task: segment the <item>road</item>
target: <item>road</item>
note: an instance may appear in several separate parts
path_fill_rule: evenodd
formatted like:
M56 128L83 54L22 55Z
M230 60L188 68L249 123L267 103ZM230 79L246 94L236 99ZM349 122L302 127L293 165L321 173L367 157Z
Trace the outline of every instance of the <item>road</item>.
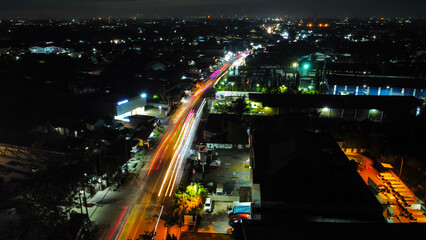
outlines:
M133 183L122 193L122 197L113 201L109 206L96 214L97 218L94 219L100 228L101 234L100 239L137 239L140 235L153 230L162 206L172 197L180 181L184 165L193 141L205 102L203 95L224 75L231 65L231 62L224 65L210 76L210 78L194 91L194 92L169 120L169 125L157 147L151 154L147 165L140 170L139 174ZM162 223L160 222L155 239L165 239L164 235L165 231ZM240 54L234 61L245 56Z

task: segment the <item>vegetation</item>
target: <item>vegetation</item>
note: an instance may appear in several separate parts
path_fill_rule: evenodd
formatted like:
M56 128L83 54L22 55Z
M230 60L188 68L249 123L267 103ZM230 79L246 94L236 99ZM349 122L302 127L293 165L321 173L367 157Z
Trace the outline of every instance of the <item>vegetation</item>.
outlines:
M184 225L184 215L190 214L194 216L199 213L202 209L207 196L208 191L202 184L198 183L193 183L185 188L181 185L179 185L178 189L173 199L173 202L170 208L166 210L168 212L164 215L165 225L166 227L170 227L176 225L180 227Z
M73 207L78 207L78 203L74 199L82 188L84 179L78 176L79 171L74 167L66 167L58 169L51 169L36 175L31 185L24 192L16 210L19 217L17 221L11 224L9 230L0 234L0 239L35 239L74 239L78 230L83 222L82 216L72 211Z

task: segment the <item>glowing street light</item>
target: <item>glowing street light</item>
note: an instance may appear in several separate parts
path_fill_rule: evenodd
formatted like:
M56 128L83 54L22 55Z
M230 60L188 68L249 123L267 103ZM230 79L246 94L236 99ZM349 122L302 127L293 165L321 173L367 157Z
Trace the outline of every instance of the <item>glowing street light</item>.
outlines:
M307 69L311 66L307 63L305 63L303 66L304 69Z
M141 96L142 98L146 98L147 96L147 94L146 93L142 93Z

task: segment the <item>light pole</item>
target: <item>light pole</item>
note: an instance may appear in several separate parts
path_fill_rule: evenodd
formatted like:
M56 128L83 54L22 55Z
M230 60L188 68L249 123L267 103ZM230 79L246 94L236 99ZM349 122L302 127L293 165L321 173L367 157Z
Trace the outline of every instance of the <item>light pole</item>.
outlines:
M159 217L158 217L156 225L153 232L153 236L152 239L154 239L154 237L156 234L157 227L162 213L164 206L165 205L163 205L160 212Z

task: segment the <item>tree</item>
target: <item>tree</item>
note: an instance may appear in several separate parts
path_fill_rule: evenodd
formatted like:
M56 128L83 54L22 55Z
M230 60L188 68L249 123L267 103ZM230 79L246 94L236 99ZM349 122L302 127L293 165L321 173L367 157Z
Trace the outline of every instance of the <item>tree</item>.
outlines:
M70 239L75 237L76 232L73 224L71 224L72 210L77 203L74 199L80 189L79 177L78 176L79 172L77 167L63 167L56 169L52 169L45 172L42 172L35 176L32 183L22 196L22 202L17 209L20 219L18 223L19 231L16 233L23 236L16 239L27 239L30 235L32 239Z
M236 113L240 118L241 121L242 119L243 114L249 112L250 110L250 104L246 101L244 96L240 96L232 102L230 109L231 111Z
M187 196L186 200L186 204L187 208L186 209L186 213L191 214L195 214L199 212L203 207L207 194L207 190L204 186L199 183L194 183L194 184L187 187L185 192Z
M219 113L223 114L229 111L230 107L231 107L230 105L226 103L221 103L219 102L213 105L214 110L218 112Z
M167 213L164 218L165 222L165 226L170 227L174 225L179 225L177 226L182 227L184 222L184 214L191 214L196 215L203 207L203 205L207 196L207 190L202 184L198 183L194 183L191 185L187 186L184 190L179 188L175 195L173 199L173 204L171 208L167 210Z

